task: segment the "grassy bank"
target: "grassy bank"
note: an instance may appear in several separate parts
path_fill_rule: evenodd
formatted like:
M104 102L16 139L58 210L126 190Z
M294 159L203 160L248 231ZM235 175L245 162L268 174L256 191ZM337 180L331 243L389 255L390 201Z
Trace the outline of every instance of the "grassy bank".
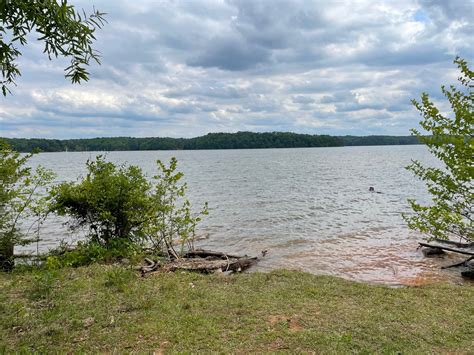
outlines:
M222 352L299 351L341 352L354 351L385 352L400 351L412 353L423 351L451 352L455 351L468 352L474 349L474 287L441 284L421 287L396 289L351 282L335 278L288 271L278 271L267 274L257 273L232 276L191 274L187 273L157 274L142 279L135 271L114 266L94 265L89 267L53 271L26 271L0 275L0 351L81 352L114 351L206 351L213 350Z

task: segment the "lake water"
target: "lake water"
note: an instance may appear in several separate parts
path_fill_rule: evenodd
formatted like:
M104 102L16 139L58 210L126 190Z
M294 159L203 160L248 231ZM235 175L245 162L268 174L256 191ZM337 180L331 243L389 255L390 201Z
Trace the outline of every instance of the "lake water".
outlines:
M258 256L263 249L269 251L254 270L266 271L278 268L298 269L318 274L328 274L361 281L390 284L417 284L441 280L461 281L456 271L440 271L439 266L451 263L454 259L426 259L417 248L417 243L421 238L420 234L408 230L401 216L401 212L410 212L406 198L428 201L424 185L403 168L415 158L429 165L438 164L425 147L419 146L391 146L244 150L175 151L136 151L103 153L93 152L41 153L30 161L33 166L40 164L55 171L59 181L73 181L85 174L85 161L99 154L105 154L110 161L138 165L151 177L155 171L157 158L166 161L175 156L189 186L188 197L196 209L207 200L211 212L199 228L199 234L209 234L208 238L197 242L198 247ZM56 217L49 220L43 228L40 249L44 250L56 246L61 239L74 240L81 236L73 236L63 225L64 220ZM369 193L369 186L382 193ZM29 250L36 249L36 245L29 245Z

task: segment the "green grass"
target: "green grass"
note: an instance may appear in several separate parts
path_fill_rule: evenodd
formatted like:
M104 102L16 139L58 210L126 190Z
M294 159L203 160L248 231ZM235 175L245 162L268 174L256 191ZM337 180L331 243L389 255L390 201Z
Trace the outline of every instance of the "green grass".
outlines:
M352 282L332 277L318 276L299 272L277 271L270 273L254 273L231 276L184 273L156 274L143 279L133 270L112 266L95 265L75 269L23 271L0 275L0 352L133 352L206 352L210 351L225 352L356 352L383 353L472 352L474 348L474 287L442 284L398 289Z

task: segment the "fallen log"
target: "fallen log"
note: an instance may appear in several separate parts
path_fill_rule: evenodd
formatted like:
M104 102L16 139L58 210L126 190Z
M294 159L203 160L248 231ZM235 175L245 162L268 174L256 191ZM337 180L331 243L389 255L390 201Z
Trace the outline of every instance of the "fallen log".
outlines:
M209 260L197 258L176 260L170 263L164 265L162 269L164 271L175 271L179 270L190 271L194 271L206 273L212 273L218 271L226 272L227 271L240 272L248 268L257 262L258 258L256 257L251 258L229 259L229 261L223 260Z
M208 250L201 249L197 249L195 250L189 251L183 255L183 258L197 258L195 257L204 258L213 257L222 259L235 258L239 259L240 258L247 257L245 256L239 256L220 252L216 252Z
M433 241L444 244L448 244L453 245L459 248L474 248L474 242L467 243L457 242L449 240L435 238Z
M419 242L419 245L425 247L432 248L436 248L453 252L461 254L469 255L474 256L474 249L470 250L462 250L465 249L471 249L469 248L457 248L449 247L437 244L431 244L427 243Z
M138 269L144 277L148 273L157 271L164 272L173 272L179 270L200 272L204 273L225 272L240 272L248 268L258 262L258 257L240 256L206 250L199 249L188 252L178 259L173 259L167 263L161 264L159 262L146 258L145 261L145 265L143 265Z

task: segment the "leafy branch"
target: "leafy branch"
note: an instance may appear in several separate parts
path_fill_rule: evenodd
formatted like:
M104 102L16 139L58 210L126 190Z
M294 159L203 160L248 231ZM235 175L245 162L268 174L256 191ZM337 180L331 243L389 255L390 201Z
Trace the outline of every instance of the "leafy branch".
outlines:
M1 89L4 96L11 91L9 87L16 84L15 80L21 73L16 61L22 54L18 47L27 45L27 37L30 32L35 31L39 34L38 40L44 42L44 51L50 60L54 57L62 56L71 59L70 64L65 70L65 77L70 79L72 83L78 83L89 80L89 72L85 69L92 62L100 63L100 54L91 46L96 39L95 34L96 29L102 28L106 22L104 17L105 13L99 11L94 8L92 14L88 15L82 9L82 13L75 10L73 6L68 4L67 0L58 1L54 0L0 0L0 63L2 72Z

